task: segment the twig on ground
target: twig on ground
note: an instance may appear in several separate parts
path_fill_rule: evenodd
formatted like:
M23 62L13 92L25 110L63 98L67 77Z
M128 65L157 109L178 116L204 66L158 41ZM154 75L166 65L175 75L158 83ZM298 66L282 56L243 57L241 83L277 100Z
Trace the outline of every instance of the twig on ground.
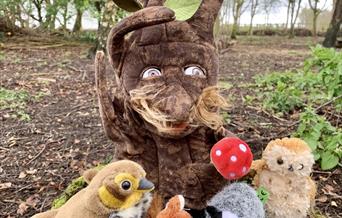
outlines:
M38 158L45 150L47 146L47 143L46 145L45 143L43 148L38 154L25 164L26 165L28 165Z
M332 103L342 97L342 95L338 96L326 102L314 109L315 112L317 112L324 107ZM300 123L300 120L296 121L289 125L288 127L291 127L296 125Z
M21 191L30 187L32 187L32 184L28 184L30 185L27 185L15 191L14 193L19 193Z
M270 113L266 111L261 108L256 107L252 106L248 106L246 107L252 109L263 112L265 114L278 120L282 122L288 122L288 121L284 119Z
M342 97L342 95L335 97L319 106L315 109L315 113L316 112L322 108L334 102L340 98Z

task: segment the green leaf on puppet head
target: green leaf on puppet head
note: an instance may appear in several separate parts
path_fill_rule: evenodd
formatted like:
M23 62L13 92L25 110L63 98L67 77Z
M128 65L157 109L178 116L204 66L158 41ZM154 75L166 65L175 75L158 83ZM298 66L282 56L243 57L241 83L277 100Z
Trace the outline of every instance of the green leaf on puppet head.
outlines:
M116 5L120 8L126 11L130 12L134 12L139 10L143 8L142 3L138 0L113 0Z
M321 168L324 170L328 170L333 168L338 165L339 161L339 157L335 154L329 151L325 152L321 155Z
M193 16L195 14L199 7L202 1L200 0L166 0L164 4L164 6L165 6L171 9L175 12L176 18L177 20L181 20L182 21L187 20Z

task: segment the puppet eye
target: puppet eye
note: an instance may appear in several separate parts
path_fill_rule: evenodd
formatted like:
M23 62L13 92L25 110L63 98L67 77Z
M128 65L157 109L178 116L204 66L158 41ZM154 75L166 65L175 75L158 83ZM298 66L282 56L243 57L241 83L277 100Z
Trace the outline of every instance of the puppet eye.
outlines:
M151 68L147 69L143 72L142 77L144 79L153 77L157 77L162 75L160 70L156 68Z
M188 66L190 67L186 67L184 70L184 74L188 76L204 77L206 77L204 70L203 71L200 67L194 66Z

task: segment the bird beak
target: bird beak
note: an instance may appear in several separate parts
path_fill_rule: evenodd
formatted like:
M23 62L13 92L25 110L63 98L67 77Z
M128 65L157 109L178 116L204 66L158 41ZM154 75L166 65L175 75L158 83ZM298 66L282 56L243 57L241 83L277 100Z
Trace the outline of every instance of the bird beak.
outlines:
M154 184L148 180L144 178L140 180L139 185L137 190L142 191L152 191L154 188Z

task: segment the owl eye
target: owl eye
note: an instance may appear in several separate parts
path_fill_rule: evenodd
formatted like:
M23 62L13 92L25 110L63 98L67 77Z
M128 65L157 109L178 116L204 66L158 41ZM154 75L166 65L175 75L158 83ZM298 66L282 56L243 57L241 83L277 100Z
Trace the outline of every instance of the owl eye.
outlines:
M204 77L206 77L204 70L202 68L195 66L188 66L190 67L186 67L184 70L184 74L188 76Z
M160 70L156 68L150 68L146 69L144 72L143 70L142 78L145 79L154 77L158 77L162 75L162 74Z
M300 170L304 169L304 165L302 164L299 165L301 166L297 169Z
M125 180L125 182L124 180L121 184L121 187L122 189L127 191L128 190L130 189L132 185L130 181Z
M282 158L280 156L277 160L277 163L280 165L282 165L284 162Z

